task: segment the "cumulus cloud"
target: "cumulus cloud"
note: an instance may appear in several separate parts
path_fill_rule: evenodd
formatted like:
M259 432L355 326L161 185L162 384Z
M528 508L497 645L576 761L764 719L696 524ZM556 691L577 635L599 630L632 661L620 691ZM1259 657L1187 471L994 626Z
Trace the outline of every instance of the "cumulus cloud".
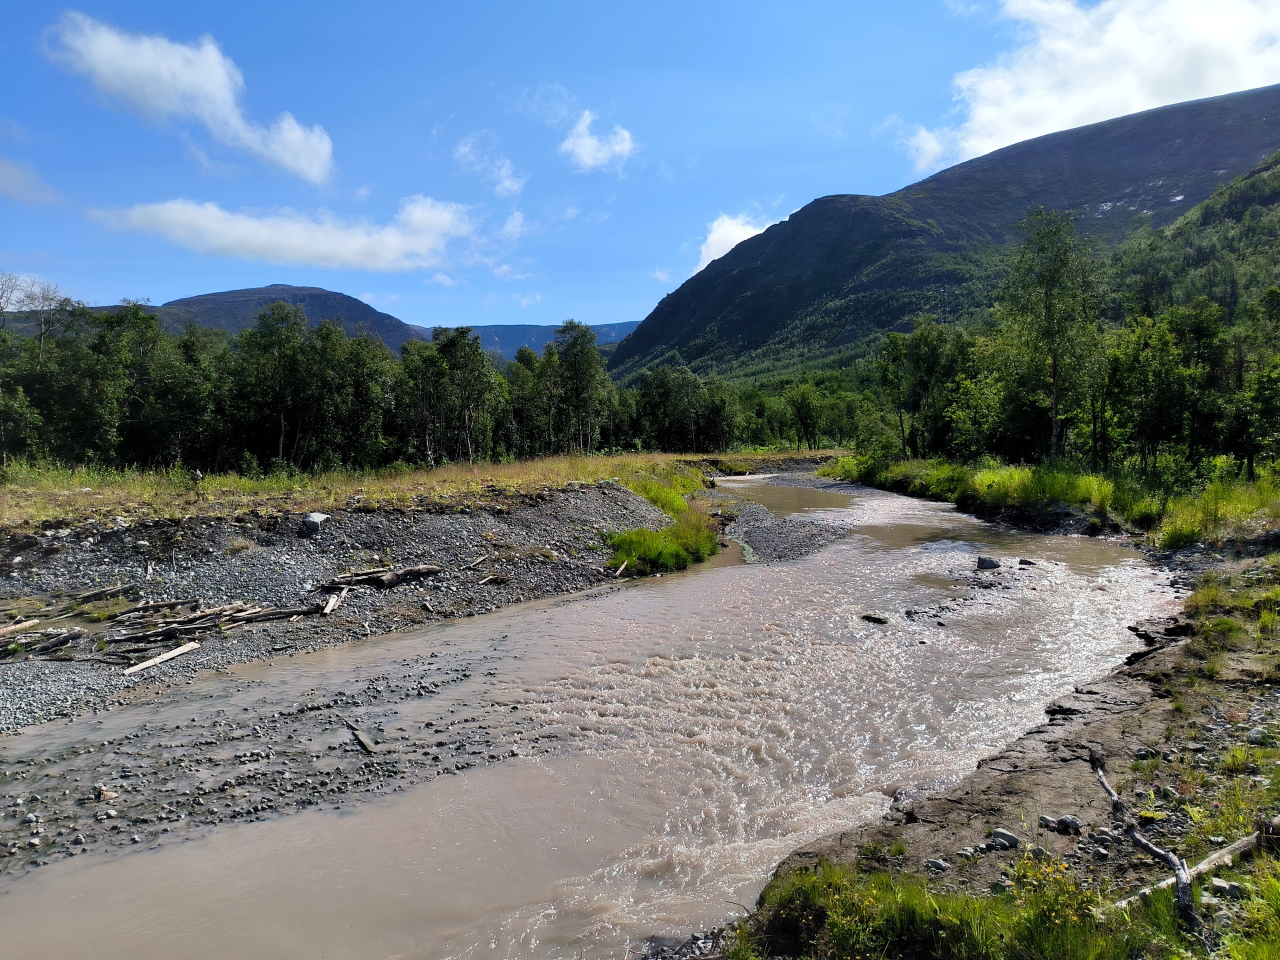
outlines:
M332 141L321 126L302 127L290 112L281 113L268 128L247 119L240 104L245 86L241 71L208 34L191 44L178 43L161 36L126 33L77 11L66 12L52 31L49 56L63 66L90 79L100 91L155 119L172 118L197 121L224 145L244 151L318 185L328 180L332 172Z
M631 133L620 126L615 125L613 132L606 137L595 136L590 129L597 116L588 110L584 110L577 122L559 148L561 152L568 155L580 172L619 167L634 154L636 147Z
M741 242L764 231L771 224L756 219L745 213L734 216L722 214L708 225L708 233L700 248L700 259L694 271L695 275L713 261L724 255Z
M364 221L344 221L324 212L314 216L287 209L263 214L227 211L216 204L178 200L140 205L124 210L95 213L97 219L109 225L154 234L197 252L281 264L381 272L415 270L436 267L442 260L449 242L471 235L474 229L464 207L418 195L402 200L398 213L390 223L380 225Z
M936 128L918 127L904 135L903 143L921 171L973 157L1022 140L1177 102L1213 96L1280 82L1280 0L1098 0L1000 0L1000 15L1024 27L1024 42L994 62L957 74L953 80L960 123Z
M56 191L43 181L36 169L29 165L0 157L0 196L30 204L47 204L56 203L60 198Z
M527 175L517 174L512 163L508 158L497 151L497 138L491 131L479 131L471 134L458 143L453 152L454 160L466 169L480 174L493 182L495 194L500 197L516 196L521 192L528 179Z

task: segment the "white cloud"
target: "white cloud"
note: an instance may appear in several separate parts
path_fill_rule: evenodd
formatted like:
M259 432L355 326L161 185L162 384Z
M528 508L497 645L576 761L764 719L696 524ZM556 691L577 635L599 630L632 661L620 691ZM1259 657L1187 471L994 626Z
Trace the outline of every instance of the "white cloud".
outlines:
M518 175L509 159L496 151L497 139L493 132L481 130L471 134L459 142L452 153L455 161L465 168L478 173L493 181L495 194L500 197L516 196L521 192L528 179L528 175Z
M371 306L378 307L379 305L386 306L393 305L401 299L400 295L392 294L383 294L366 293L361 295L357 298Z
M491 268L494 276L506 282L510 282L531 279L533 275L529 273L521 273L516 271L516 268L508 264L500 264Z
M224 55L213 38L207 35L190 44L177 43L161 36L126 33L77 11L66 12L52 32L51 58L88 78L103 92L154 118L172 117L198 121L219 143L245 151L316 184L326 182L332 173L332 142L321 126L302 127L290 112L281 113L269 128L246 119L241 104L245 80L235 63Z
M332 269L353 269L383 272L424 269L438 266L450 241L470 235L475 230L464 207L419 196L402 199L398 214L385 226L364 221L343 221L326 212L313 216L286 209L265 214L229 212L216 204L180 200L138 205L123 211L97 212L92 216L108 225L155 234L197 252L281 264L293 264Z
M30 204L47 204L56 203L60 198L56 191L44 182L35 168L29 165L0 157L0 196Z
M432 275L428 282L437 285L449 288L458 285L458 281L449 275L443 272L437 272Z
M771 224L756 219L745 213L734 216L722 214L708 225L708 233L700 248L700 259L694 271L695 275L713 261L724 255L741 242L764 231Z
M604 138L596 136L590 129L592 122L598 118L588 110L584 110L576 124L560 146L560 152L568 154L580 172L619 167L634 154L636 147L631 133L620 126L615 126L612 133Z
M535 305L541 302L542 298L539 293L518 295L513 297L522 308L527 308Z
M1022 140L1177 102L1219 95L1280 82L1280 0L1104 0L1088 4L1071 0L1000 0L1001 15L1024 26L1025 42L996 61L956 75L953 81L961 123L932 129L918 127L902 140L921 171L977 156Z
M656 268L647 275L657 281L662 283L666 283L670 281L673 273L668 269Z
M508 217L500 231L500 235L506 240L515 240L531 232L531 227L527 224L521 211L515 211Z

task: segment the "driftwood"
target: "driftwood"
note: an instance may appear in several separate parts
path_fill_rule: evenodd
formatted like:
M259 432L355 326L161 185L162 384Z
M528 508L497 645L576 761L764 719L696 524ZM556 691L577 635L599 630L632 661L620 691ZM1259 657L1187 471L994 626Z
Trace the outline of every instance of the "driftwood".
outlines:
M70 599L73 603L82 604L111 598L135 591L139 589L139 583L129 583L110 587L96 589L72 595Z
M131 675L194 651L200 648L200 644L193 641L153 658L123 670L123 675Z
M139 614L148 614L165 610L173 609L189 605L197 605L201 602L197 599L186 599L184 600L145 602L128 608L114 615L111 619L119 619L133 616Z
M626 568L629 561L624 560L614 575L615 579L621 576L621 575Z
M1280 816L1260 825L1259 830L1217 851L1188 869L1189 878L1193 881L1221 867L1231 867L1238 858L1243 859L1256 852L1266 843L1280 837ZM1127 909L1158 890L1174 886L1177 881L1176 875L1142 889L1114 905L1117 909Z
M345 599L351 588L344 585L340 591L330 596L321 611L321 614L327 616L332 614L342 603Z
M1155 846L1140 830L1137 822L1129 813L1125 804L1109 783L1105 775L1105 761L1104 756L1090 749L1090 764L1097 779L1110 800L1112 817L1123 824L1123 832L1135 846L1157 859L1167 864L1174 872L1172 880L1179 912L1183 920L1196 935L1204 940L1204 924L1196 909L1191 875L1185 860L1174 853Z
M319 590L331 592L346 587L361 585L374 586L382 590L390 589L402 583L441 573L443 568L432 565L420 565L398 569L381 569L373 571L366 571L343 575L332 579L321 585Z
M19 622L0 627L0 636L5 636L27 630L39 624L41 620L32 620L28 621Z

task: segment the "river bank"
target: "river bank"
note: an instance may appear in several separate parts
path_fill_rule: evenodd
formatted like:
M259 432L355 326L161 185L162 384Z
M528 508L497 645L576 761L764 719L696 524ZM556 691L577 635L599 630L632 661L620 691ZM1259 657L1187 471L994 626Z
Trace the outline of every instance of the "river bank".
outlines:
M943 894L1024 896L1048 864L1060 864L1088 901L1114 903L1170 876L1169 869L1124 839L1092 765L1099 757L1149 838L1192 864L1247 835L1280 811L1280 652L1274 621L1280 567L1271 556L1275 538L1269 534L1232 542L1219 552L1202 545L1159 551L1142 544L1150 560L1169 571L1186 596L1182 612L1129 627L1146 645L1116 669L1046 706L1044 722L978 763L977 770L941 791L928 784L904 784L894 790L891 806L880 821L829 835L797 849L780 863L731 953L743 957L792 956L831 949L830 930L824 926L825 909L807 901L801 911L817 922L797 922L794 878L845 867L877 884L876 876L915 878ZM1250 866L1236 858L1205 877L1199 903L1213 945L1249 934L1259 914ZM1039 510L1031 525L1061 533L1087 532L1083 512L1063 507L1050 516ZM690 956L693 944L655 952L655 956ZM1019 515L1007 513L994 522L1019 526ZM1013 572L994 568L994 580Z

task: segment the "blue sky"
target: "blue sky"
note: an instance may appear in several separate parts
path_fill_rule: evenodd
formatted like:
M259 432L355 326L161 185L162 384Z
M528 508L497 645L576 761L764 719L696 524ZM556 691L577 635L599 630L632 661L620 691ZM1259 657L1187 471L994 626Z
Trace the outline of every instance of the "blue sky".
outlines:
M56 282L67 294L94 304L144 297L155 303L206 292L280 282L346 291L412 323L429 325L636 321L708 260L819 195L890 192L944 166L1027 137L1172 102L1280 82L1280 0L1035 0L761 3L241 3L123 2L9 5L0 39L0 270Z

